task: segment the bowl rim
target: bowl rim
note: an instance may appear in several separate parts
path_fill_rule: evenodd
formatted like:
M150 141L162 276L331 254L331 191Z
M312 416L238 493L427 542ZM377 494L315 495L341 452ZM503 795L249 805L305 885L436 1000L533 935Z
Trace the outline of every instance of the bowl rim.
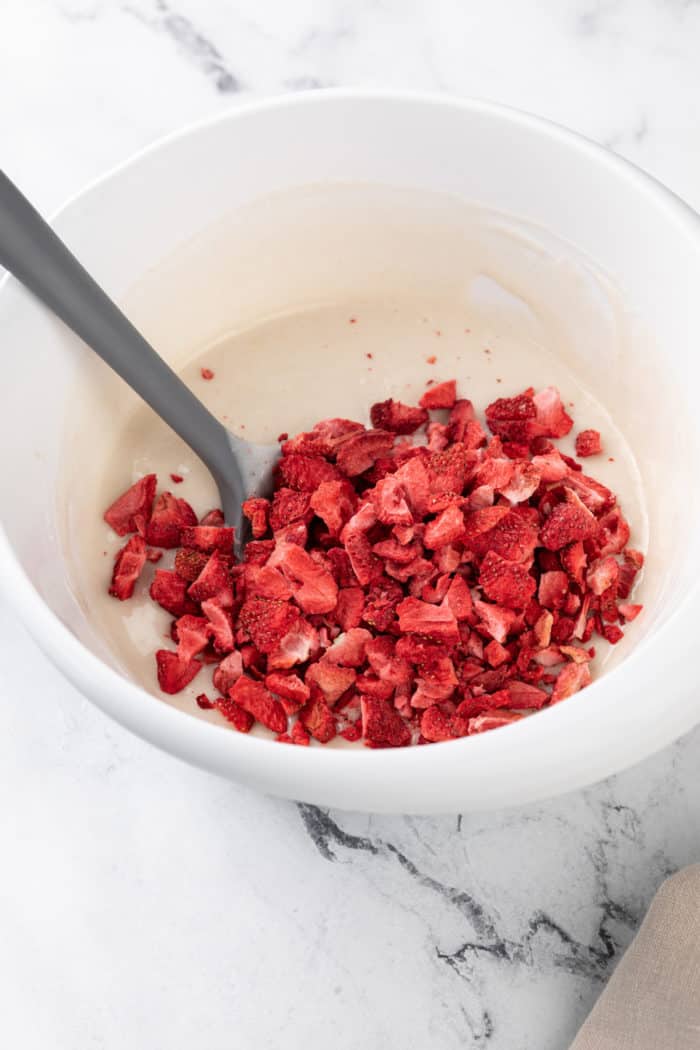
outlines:
M305 799L303 778L312 768L325 783L331 775L339 786L350 772L366 775L382 771L382 782L397 774L423 773L438 758L451 765L468 755L488 764L491 755L532 747L533 739L550 737L562 765L566 764L559 725L570 720L572 733L593 719L584 715L580 696L494 732L443 742L439 749L419 747L380 750L284 747L271 749L269 740L237 733L179 710L112 668L80 641L46 603L25 572L0 521L0 586L7 600L47 656L79 690L106 713L139 736L196 765L236 778L237 770L274 763L285 780L298 782L300 799ZM550 120L491 101L426 92L353 88L335 88L243 101L205 120L196 121L156 139L76 192L51 214L50 222L66 219L90 194L163 149L201 133L273 110L326 106L341 102L390 103L448 108L509 122L561 143L642 190L690 240L700 254L700 217L688 204L651 175L597 143ZM556 791L524 792L523 801L577 788L624 768L657 751L700 722L700 707L697 714L661 723L652 746L638 743L628 759L599 763L593 778L587 774L572 777ZM700 581L694 582L677 607L618 666L587 688L583 707L595 707L599 694L624 673L629 677L646 653L668 642L671 629L692 602L698 604ZM0 282L0 302L19 283L8 273Z

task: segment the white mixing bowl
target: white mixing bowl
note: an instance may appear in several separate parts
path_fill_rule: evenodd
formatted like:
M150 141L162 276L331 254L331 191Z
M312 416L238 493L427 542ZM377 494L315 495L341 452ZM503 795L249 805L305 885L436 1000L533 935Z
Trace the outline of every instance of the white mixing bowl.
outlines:
M323 805L379 811L446 812L519 803L577 788L627 766L669 743L700 720L694 643L700 607L696 582L700 557L697 472L700 414L694 406L700 368L700 221L688 207L641 171L592 143L539 119L484 103L435 97L341 92L315 93L249 105L152 147L81 194L56 215L55 228L118 301L142 277L206 233L210 271L191 273L184 287L182 268L165 266L160 286L173 301L187 297L187 321L182 331L166 317L147 331L166 358L181 360L184 341L200 344L232 324L233 297L217 281L217 228L231 236L233 215L262 195L337 180L451 194L542 228L594 261L622 290L627 315L646 333L626 354L604 358L593 345L574 362L634 448L645 489L650 525L646 611L625 642L624 657L580 695L507 728L439 745L397 750L335 750L281 746L196 719L146 691L119 670L70 578L62 537L75 477L66 461L66 417L74 412L76 389L88 390L101 365L11 279L0 290L0 328L4 374L0 404L0 477L2 481L0 572L4 592L42 649L78 688L113 718L155 744L195 764L269 792ZM250 297L265 295L265 251L250 258ZM321 272L312 243L298 259L298 274ZM102 431L112 424L105 400L100 401Z

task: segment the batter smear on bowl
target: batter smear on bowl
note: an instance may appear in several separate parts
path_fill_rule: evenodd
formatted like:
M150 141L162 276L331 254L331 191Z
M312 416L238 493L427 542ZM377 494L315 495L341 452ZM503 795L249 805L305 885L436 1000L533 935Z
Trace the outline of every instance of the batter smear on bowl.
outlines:
M486 407L484 427L470 401L458 397L456 380L430 384L416 407L391 399L371 405L371 428L347 419L328 419L290 439L283 434L272 500L253 498L243 504L253 535L239 564L233 555L233 532L217 509L199 519L190 504L167 491L157 494L157 475L147 474L116 500L103 516L118 535L130 537L116 559L109 593L122 602L131 598L144 568L170 551L168 567L155 567L149 596L172 616L172 646L154 653L158 682L165 694L179 693L212 663L214 696L198 695L200 708L214 707L239 731L248 733L257 721L286 743L327 743L338 736L382 748L448 740L499 727L566 699L590 684L595 641L616 645L643 607L629 601L644 555L628 547L630 530L613 491L583 472L580 462L560 452L552 441L569 434L574 424L554 386L497 400ZM577 455L594 456L603 452L599 433L588 429L577 436Z

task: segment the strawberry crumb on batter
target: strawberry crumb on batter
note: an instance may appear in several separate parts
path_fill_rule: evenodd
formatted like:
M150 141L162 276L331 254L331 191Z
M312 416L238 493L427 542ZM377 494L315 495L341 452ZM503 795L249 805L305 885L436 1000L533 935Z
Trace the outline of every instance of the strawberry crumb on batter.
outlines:
M106 510L104 518L119 536L130 537L116 557L109 593L122 602L131 599L148 563L160 559L163 548L175 551L173 568L153 570L149 596L173 617L170 634L175 647L155 653L158 682L164 693L179 693L211 663L215 696L197 695L198 706L215 709L241 733L260 722L281 742L305 746L341 738L380 748L444 741L504 726L573 695L591 682L592 637L616 644L643 607L629 600L645 558L627 546L631 532L612 491L583 472L580 463L559 451L552 440L567 436L574 424L554 387L496 400L484 412L490 437L469 400L458 397L456 380L430 385L415 407L390 399L370 407L371 428L347 419L329 419L290 439L283 433L272 499L252 498L243 503L252 536L239 563L233 554L233 533L217 509L198 519L190 504L166 491L156 497L156 475L141 478ZM577 456L600 453L600 433L588 429L576 437Z

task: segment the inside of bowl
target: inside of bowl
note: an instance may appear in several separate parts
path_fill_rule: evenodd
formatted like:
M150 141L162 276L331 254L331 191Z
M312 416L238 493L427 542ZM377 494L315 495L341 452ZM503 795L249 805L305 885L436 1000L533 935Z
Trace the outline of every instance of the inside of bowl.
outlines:
M130 239L119 229L118 216L128 205L132 188L118 178L95 192L63 220L96 271L158 351L195 384L199 357L225 349L231 365L214 396L217 410L252 439L269 440L335 414L365 420L370 403L391 396L415 401L429 379L457 378L461 394L482 410L492 398L554 383L573 404L577 428L600 425L609 455L597 458L590 472L616 490L633 528L633 544L649 553L641 593L647 609L609 661L609 667L630 654L670 616L694 581L698 567L697 504L694 481L698 428L687 383L700 317L692 316L687 278L695 250L660 209L616 190L617 178L602 172L596 197L585 197L586 181L575 166L568 201L588 214L588 225L544 194L528 167L547 171L547 156L524 157L515 198L529 188L526 206L505 209L501 182L487 179L495 161L486 155L482 182L462 192L422 161L409 179L382 153L363 152L364 170L351 180L334 178L344 154L329 124L327 177L286 188L255 186L249 173L234 182L232 156L225 155L234 190L227 192L221 171L209 175L205 156L197 161L197 196L206 196L206 207L189 203L188 191L155 193L158 170L145 172L149 211L141 238ZM4 339L11 347L12 391L0 424L5 492L3 522L11 544L36 588L75 634L98 655L157 693L151 653L161 639L146 646L131 612L116 614L106 594L114 543L100 517L104 507L146 467L133 440L145 423L136 398L99 361L15 288L1 298ZM187 696L174 701L202 717Z

